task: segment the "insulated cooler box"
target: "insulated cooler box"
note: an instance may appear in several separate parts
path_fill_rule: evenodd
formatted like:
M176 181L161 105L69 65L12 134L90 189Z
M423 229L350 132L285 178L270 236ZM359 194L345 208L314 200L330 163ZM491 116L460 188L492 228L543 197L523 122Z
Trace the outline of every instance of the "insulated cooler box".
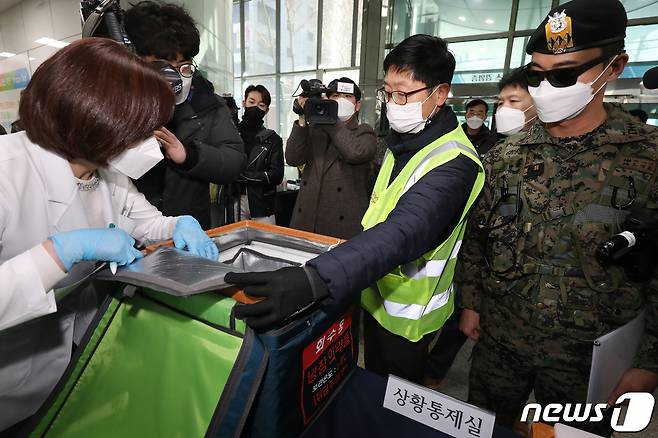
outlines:
M278 227L246 221L209 231L221 250L219 262L208 261L167 246L151 248L148 257L118 271L115 278L105 269L98 273L93 281L109 280L117 282L77 349L69 368L28 429L30 436L67 437L298 437L327 405L356 366L358 351L358 308L354 303L306 310L281 328L258 334L233 317L232 309L237 302L254 302L242 292L225 284L222 277L228 271L262 271L299 265L338 244L340 240Z

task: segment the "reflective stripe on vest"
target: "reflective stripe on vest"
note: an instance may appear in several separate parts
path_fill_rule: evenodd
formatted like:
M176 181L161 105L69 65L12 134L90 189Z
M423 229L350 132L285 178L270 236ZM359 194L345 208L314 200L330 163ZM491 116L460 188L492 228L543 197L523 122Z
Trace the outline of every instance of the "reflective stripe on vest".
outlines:
M428 260L430 261L421 260L420 264L410 263L400 266L401 272L412 279L417 280L426 277L440 277L444 271L447 261L445 260ZM456 244L450 256L450 259L456 259L462 244L462 240L459 240Z
M388 314L414 320L418 320L433 311L442 307L448 303L453 292L454 286L453 284L446 291L434 295L426 306L423 306L415 304L401 304L386 300L382 302Z
M394 164L393 155L387 153L374 188L369 207L362 220L363 229L368 229L384 221L395 207L401 196L426 174L432 170L461 155L468 157L478 165L479 172L459 221L446 240L435 248L414 261L400 266L362 293L362 306L385 328L391 332L413 341L418 341L426 334L438 330L452 313L454 305L454 290L452 282L455 266L465 230L467 213L477 198L484 183L484 171L477 154L461 127L458 127L416 153L393 181L389 184Z

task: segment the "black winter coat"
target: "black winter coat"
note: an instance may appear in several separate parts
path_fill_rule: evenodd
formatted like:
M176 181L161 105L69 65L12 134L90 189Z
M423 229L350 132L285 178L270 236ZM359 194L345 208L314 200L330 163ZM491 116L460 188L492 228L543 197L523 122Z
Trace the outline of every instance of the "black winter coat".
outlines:
M261 126L259 131L256 135L256 143L249 152L246 169L240 177L238 181L242 186L246 187L251 217L256 218L269 216L275 214L276 188L282 182L284 175L284 161L282 141L281 137L274 131Z
M214 94L214 87L198 73L193 78L192 98L176 107L173 119L166 127L173 132L186 148L187 158L185 162L178 166L167 158L134 183L151 203L160 209L166 216L193 215L205 230L210 228L210 202L209 183L226 184L235 181L243 171L246 161L243 144L224 99Z

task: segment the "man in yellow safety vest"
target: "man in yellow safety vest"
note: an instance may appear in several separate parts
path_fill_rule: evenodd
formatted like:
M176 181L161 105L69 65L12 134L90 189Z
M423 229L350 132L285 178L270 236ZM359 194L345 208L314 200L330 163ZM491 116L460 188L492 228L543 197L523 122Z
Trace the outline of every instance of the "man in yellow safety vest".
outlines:
M259 303L235 308L235 315L256 329L270 327L284 320L296 311L316 301L326 304L353 299L361 293L361 304L365 311L364 331L366 368L383 375L390 373L415 382L421 382L431 341L453 311L454 301L453 273L465 228L467 216L483 185L484 173L476 151L460 127L452 109L446 105L456 61L443 39L427 35L415 35L403 41L387 55L384 61L385 84L378 92L378 98L386 107L386 116L392 129L387 139L388 151L375 185L369 207L362 220L364 231L349 241L307 263L303 268L286 268L266 273L228 274L225 281L245 286L246 294L267 298Z

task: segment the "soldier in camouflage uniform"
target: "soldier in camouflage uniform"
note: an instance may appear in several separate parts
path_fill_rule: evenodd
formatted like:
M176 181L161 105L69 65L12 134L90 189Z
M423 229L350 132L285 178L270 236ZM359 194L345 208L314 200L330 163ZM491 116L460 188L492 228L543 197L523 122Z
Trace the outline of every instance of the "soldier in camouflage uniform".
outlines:
M646 310L646 327L633 368L625 373L610 397L612 404L626 391L653 391L658 382L658 277L656 264L645 266L643 279L618 265L604 266L596 260L595 248L623 229L627 216L658 218L658 129L638 122L619 106L603 104L604 85L619 76L628 59L622 49L627 15L618 0L577 0L560 6L548 14L568 23L566 29L543 22L529 42L527 50L534 60L526 69L541 72L541 87L558 90L571 86L568 74L549 74L554 68L575 65L577 81L591 86L591 95L579 113L578 101L557 93L553 99L538 92L536 73L526 72L540 120L527 132L517 134L490 150L483 162L488 177L479 204L471 216L470 227L457 271L456 283L461 284L463 314L460 328L478 344L474 347L470 379L469 402L495 412L499 423L512 427L533 389L538 403L585 403L594 339L625 324ZM612 433L608 421L572 424L604 435Z

